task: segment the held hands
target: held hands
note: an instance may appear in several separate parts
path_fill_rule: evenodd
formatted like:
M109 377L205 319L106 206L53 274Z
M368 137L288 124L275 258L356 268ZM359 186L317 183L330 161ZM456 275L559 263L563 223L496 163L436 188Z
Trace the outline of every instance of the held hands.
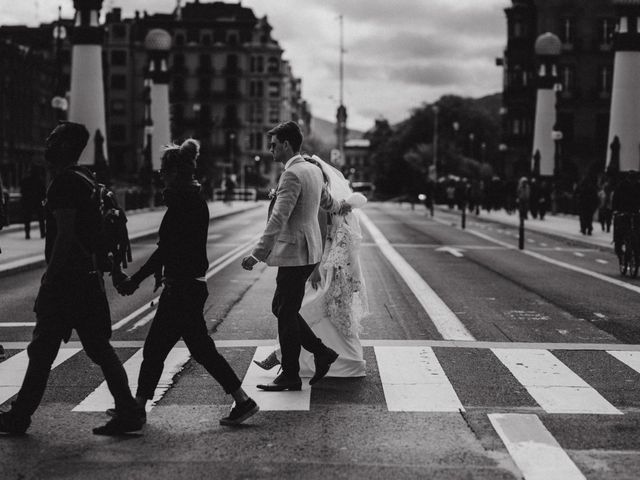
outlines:
M121 281L116 285L116 289L120 295L127 296L131 295L137 290L139 286L138 282L132 279L132 277L126 276L126 278Z
M339 208L337 214L341 216L344 216L352 212L352 206L349 204L344 200L342 200Z
M317 265L316 267L311 274L309 278L309 281L313 289L316 290L319 288L321 281L321 276Z
M257 264L258 263L256 259L252 256L251 255L249 256L245 256L242 261L242 268L249 271L253 269L253 266Z

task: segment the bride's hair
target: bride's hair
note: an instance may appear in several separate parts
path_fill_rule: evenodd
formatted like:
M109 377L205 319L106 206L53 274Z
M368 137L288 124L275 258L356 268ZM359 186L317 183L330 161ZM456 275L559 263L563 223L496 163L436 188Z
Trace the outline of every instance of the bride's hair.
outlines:
M309 155L305 153L305 154L302 155L303 157L306 161L315 165L319 168L322 173L325 185L330 185L330 181L327 175L320 164L314 159Z

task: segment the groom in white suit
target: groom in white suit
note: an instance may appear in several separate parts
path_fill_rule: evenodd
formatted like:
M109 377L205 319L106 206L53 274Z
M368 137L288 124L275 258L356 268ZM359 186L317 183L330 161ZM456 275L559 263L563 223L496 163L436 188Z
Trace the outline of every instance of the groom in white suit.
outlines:
M324 344L313 332L299 312L304 297L306 281L322 257L323 244L318 218L319 208L338 214L346 214L350 207L333 199L325 187L321 168L307 161L299 154L303 136L299 127L295 122L289 121L278 125L267 133L270 137L270 151L277 162L283 163L285 169L281 176L276 192L276 199L264 233L251 254L243 259L242 267L250 271L256 263L263 261L270 266L277 266L276 290L272 301L272 311L278 320L278 333L282 357L282 372L269 384L257 386L266 391L300 390L299 361L301 346L314 354L315 373L309 384L314 384L326 374L338 355Z

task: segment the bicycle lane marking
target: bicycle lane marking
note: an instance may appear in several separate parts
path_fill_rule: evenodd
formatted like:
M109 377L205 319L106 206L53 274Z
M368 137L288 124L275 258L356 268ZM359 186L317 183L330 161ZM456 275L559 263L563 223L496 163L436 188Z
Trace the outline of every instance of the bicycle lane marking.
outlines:
M475 337L471 334L457 316L404 258L394 249L386 238L362 210L356 210L358 217L368 230L381 252L387 259L392 267L398 272L412 292L444 339L451 340L460 340L475 341Z
M604 281L623 288L627 289L636 293L640 293L640 287L610 277L593 271L551 258L536 252L525 250L520 250L516 247L477 231L466 229L465 231L480 238L504 247L508 249L517 250L524 254L559 267L583 274L599 280ZM449 223L436 219L432 220L444 225L451 226Z

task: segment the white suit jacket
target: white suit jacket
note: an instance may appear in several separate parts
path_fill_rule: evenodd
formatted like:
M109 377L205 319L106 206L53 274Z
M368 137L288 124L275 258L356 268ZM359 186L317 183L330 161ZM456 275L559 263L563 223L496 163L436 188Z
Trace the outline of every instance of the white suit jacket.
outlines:
M252 253L254 257L270 266L301 266L319 263L322 257L323 249L322 237L318 220L319 207L336 214L341 204L333 198L325 187L321 168L305 160L301 156L294 159L281 176L276 193L276 200L262 236Z

